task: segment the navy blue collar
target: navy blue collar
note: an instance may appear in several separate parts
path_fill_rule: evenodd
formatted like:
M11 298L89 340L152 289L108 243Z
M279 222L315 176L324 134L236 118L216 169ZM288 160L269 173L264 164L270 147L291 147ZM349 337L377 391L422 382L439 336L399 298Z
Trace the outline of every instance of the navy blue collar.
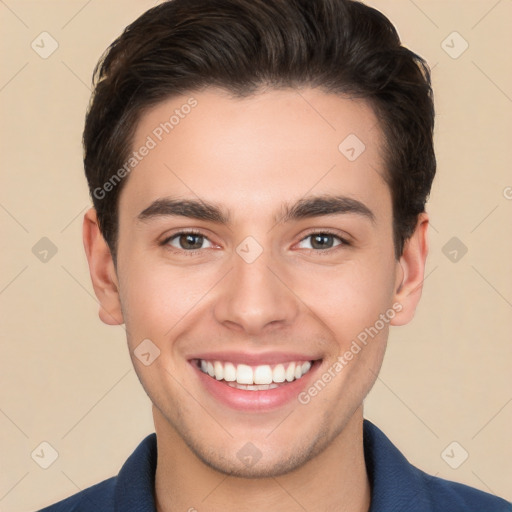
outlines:
M363 431L365 461L372 491L372 500L370 512L380 512L391 509L389 503L400 504L401 508L397 508L393 510L414 510L419 502L428 502L420 472L411 466L404 457L381 431L368 420L364 420ZM143 440L124 464L117 478L115 493L116 509L120 511L136 510L140 512L155 512L154 490L157 455L156 433L152 433ZM422 509L422 512L430 512L430 509Z
M369 421L365 419L363 425L363 438L365 461L368 477L370 482L372 498L369 512L400 511L408 512L412 511L433 512L424 479L430 477L410 464L402 454L391 442L382 431Z
M156 433L152 433L145 438L123 465L116 479L115 494L115 509L119 512L137 511L138 512L156 512L156 508L154 496L156 465L157 467L157 448Z
M431 476L412 466L381 430L367 420L363 421L364 456L371 489L371 506L369 512L438 512L442 511L459 512L490 510L512 512L512 507L509 503L494 496L463 485ZM155 512L154 489L157 460L157 449L156 434L152 433L143 440L121 468L118 477L109 481L114 487L115 511L120 512Z

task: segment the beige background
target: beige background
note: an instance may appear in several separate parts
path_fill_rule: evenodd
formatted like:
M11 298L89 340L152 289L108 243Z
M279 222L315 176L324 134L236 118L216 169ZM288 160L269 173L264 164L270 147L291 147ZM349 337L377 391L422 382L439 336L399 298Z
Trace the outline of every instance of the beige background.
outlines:
M0 221L2 232L0 291L1 324L0 393L0 511L31 511L67 496L113 475L144 436L153 431L150 404L132 368L122 327L108 327L100 324L81 242L81 216L90 203L81 162L81 133L93 66L104 49L127 24L152 5L154 1L72 0L46 1L0 0L2 65L0 69L1 154ZM393 329L383 370L366 403L366 416L380 426L412 462L431 474L463 482L512 500L512 342L512 166L512 75L510 65L512 1L374 0L370 2L394 21L406 45L426 57L432 67L437 109L436 141L439 169L428 209L432 218L431 247L423 299L416 317L409 326ZM30 454L45 440L60 454L48 469L41 469ZM45 60L30 47L43 30L51 34L60 47ZM441 43L456 30L470 45L456 60L446 53ZM45 264L32 253L32 246L47 236L58 250ZM465 449L470 457L457 469L450 468L440 454L455 440L462 446L449 453L456 462ZM469 251L453 263L442 249L453 236ZM452 53L462 50L463 40L451 35L443 45Z

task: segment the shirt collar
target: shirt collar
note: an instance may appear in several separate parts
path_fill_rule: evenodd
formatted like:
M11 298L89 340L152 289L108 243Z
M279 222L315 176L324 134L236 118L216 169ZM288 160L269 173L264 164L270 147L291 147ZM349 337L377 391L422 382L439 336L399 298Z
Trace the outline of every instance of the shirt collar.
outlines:
M408 512L412 510L420 510L424 512L429 512L433 510L424 482L424 473L410 464L402 454L391 442L382 431L369 421L365 419L363 425L363 438L365 462L372 492L370 512L392 511L397 512Z
M119 472L116 483L115 494L115 508L116 512L156 512L156 507L154 497L155 476L157 461L157 450L156 433L152 433L144 439L126 461Z
M431 508L425 487L422 483L422 472L411 465L380 429L368 420L363 421L363 436L365 461L371 488L371 503L370 512L380 512L390 510L397 512L404 512L417 509L419 503L423 504L422 512L431 512ZM157 449L156 434L152 433L143 440L122 467L116 480L115 497L116 511L121 512L135 511L140 512L156 512L154 496L155 474L157 462Z

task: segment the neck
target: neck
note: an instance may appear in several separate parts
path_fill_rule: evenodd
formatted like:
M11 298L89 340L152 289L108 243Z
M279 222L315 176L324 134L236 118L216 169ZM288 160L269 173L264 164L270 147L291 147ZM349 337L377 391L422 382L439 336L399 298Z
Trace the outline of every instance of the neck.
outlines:
M324 451L296 470L278 477L248 479L229 476L207 466L192 452L158 410L154 407L155 428L157 436L157 466L155 478L155 499L157 512L197 511L224 512L258 510L286 512L302 509L311 512L368 512L371 498L370 487L365 466L362 431L363 417L361 407L356 411L343 430Z

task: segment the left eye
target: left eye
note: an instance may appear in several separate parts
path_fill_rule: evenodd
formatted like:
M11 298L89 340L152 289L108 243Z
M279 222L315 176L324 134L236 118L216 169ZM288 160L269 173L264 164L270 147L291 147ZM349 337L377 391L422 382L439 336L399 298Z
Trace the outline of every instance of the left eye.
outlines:
M344 242L341 238L335 235L327 233L316 233L309 235L302 240L299 245L300 248L313 249L325 250L343 244Z
M211 242L204 236L199 234L193 233L179 233L168 239L166 243L177 249L188 250L188 251L202 249L205 242L210 245L205 247L212 247Z

